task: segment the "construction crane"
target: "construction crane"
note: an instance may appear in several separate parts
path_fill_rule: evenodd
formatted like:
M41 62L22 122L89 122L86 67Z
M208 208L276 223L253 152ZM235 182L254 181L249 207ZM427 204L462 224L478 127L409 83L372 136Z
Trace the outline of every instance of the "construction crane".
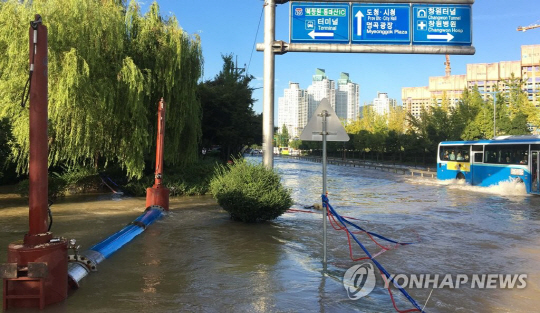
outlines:
M448 54L446 56L446 62L444 63L446 67L445 69L445 73L447 77L451 76L451 75L450 58Z
M519 26L517 29L517 31L521 31L524 32L531 29L540 28L540 21L538 21L534 24L532 24L528 26Z

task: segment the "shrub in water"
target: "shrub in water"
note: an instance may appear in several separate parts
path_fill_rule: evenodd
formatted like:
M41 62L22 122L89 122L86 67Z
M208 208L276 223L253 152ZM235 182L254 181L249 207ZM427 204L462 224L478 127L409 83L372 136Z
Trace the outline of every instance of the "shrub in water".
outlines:
M243 160L235 160L234 163L218 167L215 174L210 183L210 190L220 206L230 214L233 219L248 222L258 222L275 219L286 211L293 204L289 190L285 189L281 184L279 175L275 171L268 169L262 165L257 165L251 164Z

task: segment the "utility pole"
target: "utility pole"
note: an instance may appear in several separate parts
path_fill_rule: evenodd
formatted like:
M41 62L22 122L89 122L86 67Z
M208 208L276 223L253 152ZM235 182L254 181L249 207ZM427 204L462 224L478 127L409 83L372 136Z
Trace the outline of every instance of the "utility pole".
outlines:
M266 0L264 12L265 16L264 21L264 69L263 106L263 165L270 169L273 168L273 148L274 126L274 109L275 67L275 54L272 47L275 40L275 20L276 0Z
M239 68L238 66L238 62L237 57L236 55L235 66L233 69L235 70L236 78L235 76L236 80L239 76L238 71L240 69L242 69L245 73L246 65L245 63L243 68ZM247 74L246 75L247 77Z
M494 91L492 92L486 92L488 93L492 96L493 100L493 115L494 113L493 122L493 136L495 139L496 135L496 94L498 94Z

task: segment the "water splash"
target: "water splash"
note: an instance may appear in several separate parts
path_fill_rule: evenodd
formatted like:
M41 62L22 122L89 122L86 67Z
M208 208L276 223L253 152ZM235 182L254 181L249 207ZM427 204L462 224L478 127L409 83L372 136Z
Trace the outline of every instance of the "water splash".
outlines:
M408 178L407 181L412 184L433 185L446 186L450 189L492 194L503 196L528 196L525 184L514 180L501 181L499 184L486 187L477 186L473 186L465 182L465 180L452 179L446 180L436 180L429 178Z

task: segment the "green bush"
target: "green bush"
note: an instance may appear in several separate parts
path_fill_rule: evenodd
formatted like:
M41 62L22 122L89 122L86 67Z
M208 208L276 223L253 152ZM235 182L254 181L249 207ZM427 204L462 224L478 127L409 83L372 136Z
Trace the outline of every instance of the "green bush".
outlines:
M65 191L71 193L83 193L95 191L98 191L102 189L102 182L100 178L96 169L92 168L76 167L77 168L63 169L62 173L58 173L52 172L50 175L57 178L60 178L65 181L66 185L65 187Z
M94 169L88 169L82 167L78 168L74 168L70 169L66 168L60 168L59 172L49 171L48 176L48 198L52 200L66 195L66 193L81 193L95 191L101 189L101 180ZM27 198L29 193L29 180L26 179L19 182L17 189L21 196Z
M67 183L62 177L54 177L48 176L48 199L54 200L65 195ZM21 197L25 198L29 198L29 181L30 180L26 179L21 181L17 184L17 190Z
M170 197L179 196L184 196L203 195L207 193L209 189L209 183L215 168L215 160L211 158L207 158L206 160L197 162L183 166L169 166L164 168L163 181L164 186L169 189ZM136 180L132 180L124 184L121 189L131 195L138 196L145 196L147 188L152 187L155 181L154 173L153 173Z
M242 159L240 160L234 160L233 164L224 165L217 168L215 174L210 183L210 190L220 206L230 214L233 219L245 222L260 222L275 219L286 211L293 203L289 190L285 189L281 184L279 175L275 171L268 169L262 165L257 165L251 164Z
M169 190L171 196L179 196L186 195L184 196L203 195L209 191L209 184L215 168L215 159L207 157L205 159L187 166L177 167L173 167L169 170L165 169L164 178L164 183Z

